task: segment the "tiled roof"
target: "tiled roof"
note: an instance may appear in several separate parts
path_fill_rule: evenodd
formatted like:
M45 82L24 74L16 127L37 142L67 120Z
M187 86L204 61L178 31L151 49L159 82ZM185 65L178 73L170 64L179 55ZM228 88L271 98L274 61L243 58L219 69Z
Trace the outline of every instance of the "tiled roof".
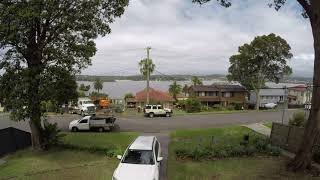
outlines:
M288 89L290 90L299 91L303 92L307 90L307 87L304 85L297 85L299 86L295 86Z
M164 92L150 88L149 91L149 95L150 101L163 102L174 101L174 99L169 94L169 93ZM145 102L147 98L147 96L146 89L143 90L136 93L135 100L138 102Z

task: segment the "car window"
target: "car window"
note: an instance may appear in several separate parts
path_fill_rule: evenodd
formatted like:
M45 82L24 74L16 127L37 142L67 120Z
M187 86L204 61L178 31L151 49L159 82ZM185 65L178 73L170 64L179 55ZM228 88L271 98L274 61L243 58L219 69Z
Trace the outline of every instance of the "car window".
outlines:
M79 122L81 123L88 123L88 120L86 119L84 119Z
M154 163L154 158L153 151L151 150L131 150L129 148L124 156L122 163L135 164L142 164L153 165Z
M152 109L157 109L156 106L152 106Z
M151 106L146 106L145 109L151 109Z
M158 109L163 109L162 106L158 106Z

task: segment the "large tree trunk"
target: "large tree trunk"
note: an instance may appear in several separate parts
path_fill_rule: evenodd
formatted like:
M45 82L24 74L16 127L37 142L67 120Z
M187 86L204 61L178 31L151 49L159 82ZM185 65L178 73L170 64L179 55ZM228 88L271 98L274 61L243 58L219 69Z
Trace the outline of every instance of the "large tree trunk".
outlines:
M29 112L30 120L29 122L31 130L32 136L32 144L34 149L37 150L41 150L42 148L41 144L42 142L41 135L42 131L41 118L40 97L39 91L40 81L41 67L38 65L32 65L28 67L29 72L28 77L28 79L29 83L27 88L29 99L28 105L29 107Z
M318 0L314 0L312 5L313 9L314 17L310 19L312 27L314 39L314 48L315 52L314 69L313 86L312 101L312 105L311 110L305 130L303 140L297 153L295 157L289 164L289 168L294 171L298 171L310 168L312 159L312 151L314 144L318 139L320 127L319 128L320 116L320 108L319 110L320 104L320 12L319 7L320 9L320 4Z

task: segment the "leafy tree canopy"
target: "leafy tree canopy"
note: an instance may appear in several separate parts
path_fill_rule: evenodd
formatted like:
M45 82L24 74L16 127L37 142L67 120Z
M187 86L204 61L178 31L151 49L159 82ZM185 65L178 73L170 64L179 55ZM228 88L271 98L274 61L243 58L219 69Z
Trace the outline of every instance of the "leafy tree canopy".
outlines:
M149 76L150 75L154 72L155 68L155 64L153 64L152 59L149 59L149 61L146 57L146 59L143 59L139 62L140 72L145 78L147 76L148 70L149 68L149 74L150 72Z

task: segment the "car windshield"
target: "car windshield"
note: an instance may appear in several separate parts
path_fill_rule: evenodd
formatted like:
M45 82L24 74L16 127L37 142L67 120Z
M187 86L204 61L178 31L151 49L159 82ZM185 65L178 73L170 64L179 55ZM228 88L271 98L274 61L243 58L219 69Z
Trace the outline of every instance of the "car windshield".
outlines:
M135 164L143 164L152 165L154 164L154 160L153 153L151 150L132 150L128 149L128 150L124 156L122 163Z

